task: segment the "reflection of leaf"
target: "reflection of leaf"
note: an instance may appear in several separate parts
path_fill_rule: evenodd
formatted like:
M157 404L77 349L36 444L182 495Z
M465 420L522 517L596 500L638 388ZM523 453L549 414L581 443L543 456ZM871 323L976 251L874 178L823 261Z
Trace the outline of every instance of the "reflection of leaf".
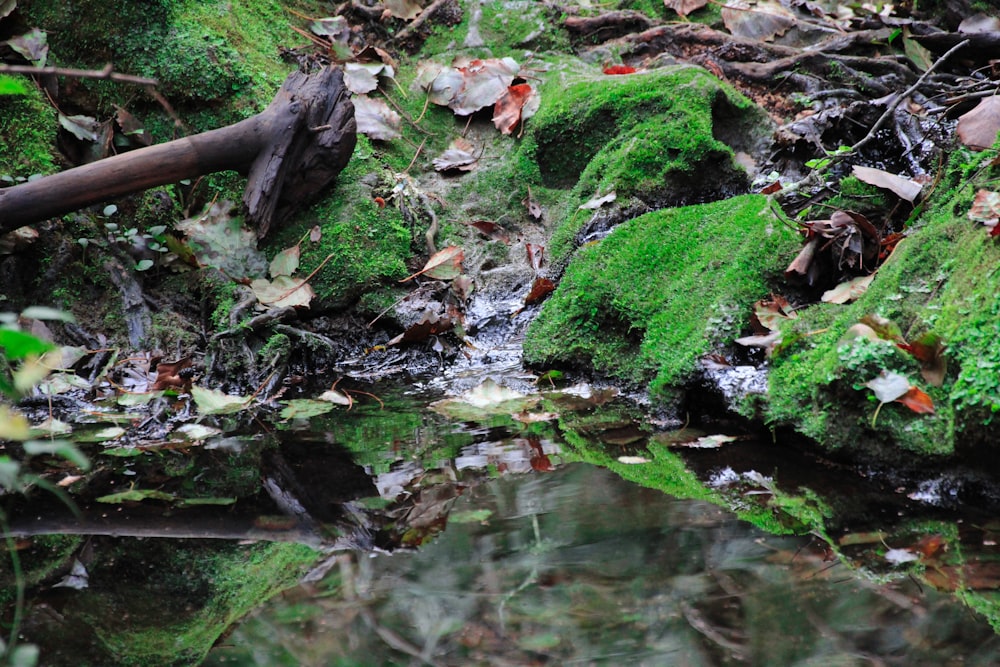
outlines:
M419 271L399 281L406 282L420 275L424 275L441 280L450 280L462 274L462 262L464 258L464 252L462 248L457 246L449 246L432 255L423 268Z
M108 495L96 498L97 502L112 504L120 504L126 502L137 502L145 500L159 500L171 502L176 498L173 494L155 490L131 489L131 490Z
M201 413L205 415L220 414L228 414L241 411L247 407L253 397L248 397L229 395L217 390L193 386L191 390L191 394Z
M334 409L334 405L330 402L320 400L308 399L290 399L280 413L281 418L286 420L291 419L308 419L312 417L327 413Z
M852 170L855 177L864 182L877 187L890 190L902 199L912 203L921 191L921 185L909 179L878 169L855 165Z
M985 97L975 108L958 117L956 132L961 142L974 150L985 150L991 147L996 140L1000 126L1000 97L996 96Z
M358 95L352 99L355 109L355 117L357 125L357 132L365 135L374 140L388 141L402 136L400 130L402 122L398 113L388 107L384 100L371 98L365 95Z

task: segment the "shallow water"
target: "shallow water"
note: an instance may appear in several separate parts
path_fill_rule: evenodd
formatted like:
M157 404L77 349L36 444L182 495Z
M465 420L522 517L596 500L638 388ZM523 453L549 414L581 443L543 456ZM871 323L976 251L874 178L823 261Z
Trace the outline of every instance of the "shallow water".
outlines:
M584 665L902 665L995 664L1000 642L986 622L950 597L905 578L882 584L850 571L810 537L771 536L711 504L677 499L629 483L607 470L578 462L551 472L497 478L472 488L454 503L446 531L416 551L374 555L342 554L323 580L290 590L252 614L208 656L208 665L374 665L378 664L497 665L579 664Z

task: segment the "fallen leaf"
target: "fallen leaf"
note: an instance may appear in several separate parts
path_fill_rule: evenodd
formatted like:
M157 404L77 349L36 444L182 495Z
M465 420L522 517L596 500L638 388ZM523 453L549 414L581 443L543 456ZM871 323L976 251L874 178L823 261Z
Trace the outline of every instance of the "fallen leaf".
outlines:
M455 419L473 421L494 415L520 413L528 410L542 398L537 395L526 395L499 385L493 379L487 379L479 385L457 397L437 401L429 406L435 411Z
M617 459L618 462L628 465L635 465L649 463L652 461L647 458L639 456L619 456Z
M894 372L883 370L877 377L865 383L865 386L873 390L877 399L882 403L887 403L895 401L906 394L912 386L906 377Z
M300 257L300 247L295 245L280 252L273 258L269 265L269 275L273 278L280 276L290 276L298 269Z
M321 240L322 236L322 228L318 225L314 225L310 231L309 237L311 243L317 243Z
M126 502L137 502L145 500L158 500L171 502L177 497L172 494L156 490L148 489L129 489L131 490L103 496L96 498L96 502L111 504L120 504Z
M838 304L845 304L858 298L865 293L875 276L875 273L870 275L857 277L853 279L840 284L834 288L823 293L821 297L822 302Z
M337 405L350 406L353 402L349 396L333 388L325 391L317 398L320 400L328 402Z
M207 439L207 438L222 434L223 430L213 427L195 423L187 423L177 428L175 433L182 435L185 439L195 441Z
M961 142L974 150L985 150L989 148L995 143L1000 127L1000 96L990 96L980 101L978 105L958 118L956 132Z
M251 282L250 286L261 305L269 307L293 307L308 308L315 294L311 286L302 278L295 278L285 275L279 275L272 282L262 278L255 279Z
M877 187L890 190L902 199L912 203L921 192L922 186L910 179L879 169L855 165L852 170L854 176L864 182Z
M34 28L28 32L12 38L0 44L6 44L13 50L37 67L45 67L49 50L47 42L47 34L38 28Z
M532 268L536 273L540 270L543 262L544 254L544 246L537 244L527 243L525 246L527 257Z
M374 91L378 88L380 75L393 78L394 73L392 68L382 62L372 63L349 62L343 65L345 87L354 94L361 95Z
M771 41L776 37L782 35L797 23L795 17L786 9L777 3L766 0L760 0L752 6L741 0L729 0L721 10L721 17L726 28L735 36L752 40Z
M919 556L906 549L889 549L884 556L887 561L895 565L898 565L919 560Z
M528 196L520 202L526 207L529 217L536 221L540 221L543 216L543 211L540 205L532 197L530 187L528 189Z
M876 332L881 339L890 341L896 343L905 343L905 340L898 325L894 322L883 316L876 314L869 314L864 316L860 319L860 323L867 325Z
M506 244L510 242L510 238L505 229L496 223L484 220L478 220L463 223L476 229L484 235L494 240L500 241Z
M602 70L605 75L624 75L634 73L637 71L634 67L622 65L615 65L607 67Z
M692 12L705 6L708 4L708 0L664 0L664 4L666 8L674 10L680 16L685 17Z
M976 191L973 202L967 215L971 220L982 223L990 229L990 235L995 236L1000 228L1000 193L995 192L983 189Z
M407 21L415 18L421 13L422 9L420 3L415 0L384 0L383 5L390 15Z
M533 98L538 97L534 87L524 83L509 86L506 93L495 103L492 121L497 128L502 134L507 135L511 134L520 121L529 116L523 113L524 108L531 108Z
M365 95L357 95L352 100L355 110L355 117L358 133L366 135L371 139L382 141L389 141L401 136L401 118L398 113L388 107L385 101L369 97Z
M33 244L39 237L39 233L33 227L27 226L23 226L5 234L0 235L0 255L4 255L13 254Z
M907 392L896 400L918 414L935 414L935 409L931 397L920 389L912 385Z
M453 140L448 148L438 157L431 162L437 171L448 171L456 169L462 171L470 171L474 169L479 158L474 154L474 147L472 143L464 138L460 137Z
M754 310L751 322L762 333L769 331L778 331L783 323L797 318L797 314L786 298L780 295L772 295L771 299L764 299L757 301L754 305Z
M199 410L203 415L222 414L230 414L244 410L252 402L252 397L230 395L217 390L193 386L191 390L191 395Z
M432 311L427 311L421 320L409 327L403 332L385 344L389 346L412 342L421 342L432 336L447 332L454 328L454 321L449 317L440 315Z
M947 368L947 359L945 355L945 346L938 335L928 333L916 340L908 343L897 343L899 347L914 356L921 364L921 374L924 380L933 387L942 387Z
M419 271L399 281L406 282L420 275L424 275L441 280L450 280L462 274L462 262L464 258L464 252L462 248L457 246L449 246L432 255L423 268Z
M591 199L579 206L579 210L594 210L601 207L606 203L614 202L617 196L615 191L613 191L602 197L596 197Z
M307 419L330 412L334 409L333 403L321 400L309 399L291 399L285 403L285 407L280 411L280 417L285 420L294 419Z
M160 392L172 388L189 391L194 374L191 368L193 364L191 357L185 357L173 362L164 362L155 364L156 377L152 385L149 389L150 392Z
M83 141L97 142L102 129L102 124L92 117L83 115L66 116L60 113L58 117L59 124L77 138Z
M549 278L537 277L534 281L530 290L524 301L525 305L531 305L538 303L555 290L555 284Z

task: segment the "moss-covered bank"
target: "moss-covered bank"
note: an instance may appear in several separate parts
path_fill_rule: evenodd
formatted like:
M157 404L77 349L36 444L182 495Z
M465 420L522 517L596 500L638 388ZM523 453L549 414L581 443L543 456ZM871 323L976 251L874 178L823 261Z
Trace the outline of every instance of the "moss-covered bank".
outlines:
M800 311L800 318L785 331L785 343L774 357L767 417L775 423L790 423L825 446L865 458L876 458L895 463L910 463L915 457L980 452L996 443L991 435L1000 406L1000 351L995 341L1000 308L1000 249L983 228L966 217L979 183L991 177L989 173L973 176L981 159L964 152L955 155L927 210L880 269L867 292L852 305L818 304ZM947 371L939 388L921 377L921 364L891 341L847 337L848 329L871 314L892 322L906 342L936 337L944 343ZM878 401L864 385L884 370L902 374L934 399L935 414L917 414L897 402L884 405L874 420Z
M765 197L747 195L709 204L664 210L644 215L618 226L604 241L583 247L570 264L558 288L529 329L525 343L526 361L541 366L587 362L600 372L637 384L651 383L654 394L682 384L695 369L698 358L731 342L738 337L749 315L750 304L767 295L777 274L798 246L797 235L774 216Z

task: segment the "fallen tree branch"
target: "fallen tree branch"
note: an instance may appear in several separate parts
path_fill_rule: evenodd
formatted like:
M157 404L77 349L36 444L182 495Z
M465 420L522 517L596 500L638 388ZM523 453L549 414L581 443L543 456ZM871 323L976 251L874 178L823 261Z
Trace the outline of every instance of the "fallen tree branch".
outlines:
M339 70L327 68L312 75L297 71L290 74L269 106L258 115L223 128L110 157L26 183L0 190L0 233L138 191L219 171L231 170L249 174L243 200L247 210L246 223L263 239L273 223L282 221L318 195L348 163L356 142L354 110Z
M77 78L108 80L124 83L147 86L158 86L158 80L150 78L118 73L113 71L110 63L100 70L88 70L54 67L37 67L29 65L0 65L0 74L56 75Z

